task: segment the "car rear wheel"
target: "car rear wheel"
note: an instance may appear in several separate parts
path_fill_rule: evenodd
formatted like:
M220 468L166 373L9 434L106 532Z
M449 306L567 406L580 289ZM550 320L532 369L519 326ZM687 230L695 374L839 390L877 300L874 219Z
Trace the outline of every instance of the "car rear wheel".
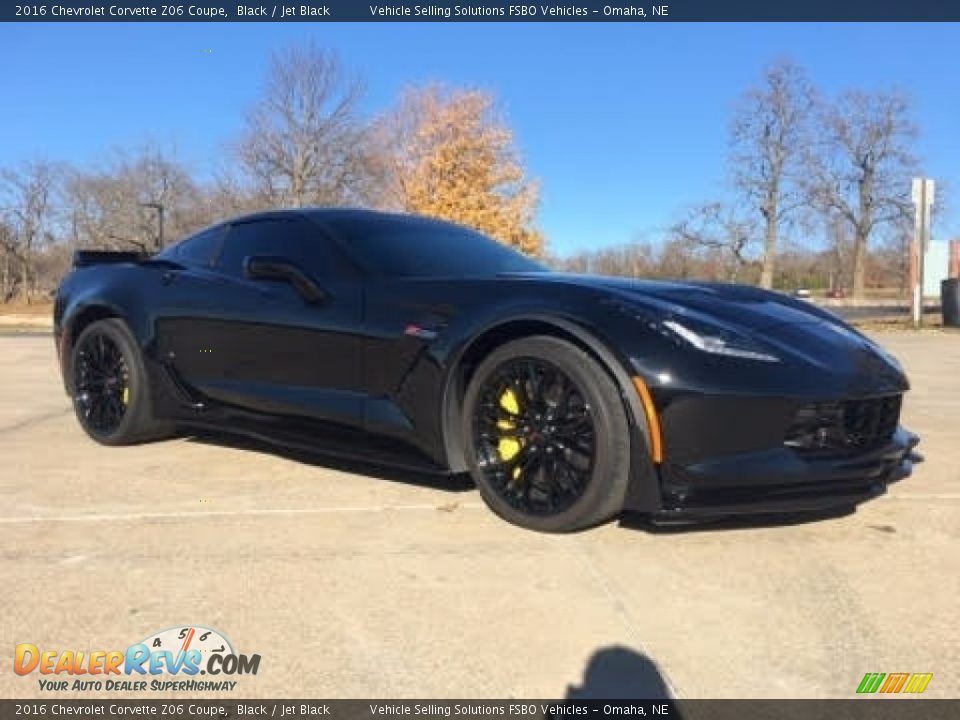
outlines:
M80 424L91 438L105 445L125 445L151 440L170 434L172 429L168 424L157 422L152 415L148 380L138 348L132 335L122 320L111 318L92 323L81 332L74 345L71 358L73 405Z
M622 510L629 478L630 452L629 428L623 403L612 377L588 354L569 342L549 336L536 336L513 341L495 350L477 368L465 394L463 426L468 466L484 500L497 514L515 524L538 531L555 532L575 531L607 521Z

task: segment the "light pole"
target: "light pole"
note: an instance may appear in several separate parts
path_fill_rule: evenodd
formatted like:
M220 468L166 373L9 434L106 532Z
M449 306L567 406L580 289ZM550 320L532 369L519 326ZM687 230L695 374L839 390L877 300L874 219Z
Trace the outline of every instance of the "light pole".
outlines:
M924 260L930 241L931 207L934 203L934 180L926 178L914 178L912 186L912 198L915 208L915 226L913 248L911 253L915 266L912 305L913 323L915 328L920 328L923 319L924 283Z
M140 203L141 206L151 208L156 210L158 214L158 234L156 244L156 249L159 250L163 248L164 242L164 207L162 203L152 202L147 202L145 203Z

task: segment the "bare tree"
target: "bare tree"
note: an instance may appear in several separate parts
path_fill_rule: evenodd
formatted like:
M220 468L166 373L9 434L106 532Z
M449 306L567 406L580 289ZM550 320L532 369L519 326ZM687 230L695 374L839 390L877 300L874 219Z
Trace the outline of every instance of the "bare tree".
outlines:
M236 166L229 162L216 170L213 179L204 190L204 202L207 218L212 222L213 220L266 210L276 207L269 198L256 191L247 184Z
M590 251L566 258L559 262L553 261L554 265L572 272L591 272L602 275L638 278L656 275L657 253L649 242L639 240L635 242Z
M671 233L675 239L683 240L690 247L714 252L720 276L734 283L740 279L741 271L752 262L749 256L749 250L756 238L756 228L752 222L742 217L734 210L717 201L693 208L684 219L673 226Z
M904 229L894 227L891 231L886 233L874 243L874 247L868 255L868 269L867 280L876 286L888 289L895 289L899 297L906 301L908 294L908 285L910 261L909 249L914 228Z
M271 60L262 96L248 114L245 129L235 151L243 174L266 205L292 207L311 205L363 204L368 196L373 163L367 148L366 131L358 120L358 104L362 95L362 84L345 73L337 56L310 43L275 54Z
M74 173L67 182L67 196L70 207L70 220L74 229L75 241L86 246L109 248L135 248L146 251L156 247L159 232L157 211L152 205L162 206L164 214L166 236L177 237L209 222L202 208L204 196L185 167L176 160L172 153L157 147L147 147L132 153L118 153L109 165L99 171Z
M909 101L897 92L867 92L852 90L844 93L833 103L822 105L820 112L823 140L810 155L809 186L816 203L831 220L837 219L847 227L853 239L852 266L852 290L855 301L863 300L867 267L868 244L875 230L881 225L902 223L910 214L910 182L918 164L908 148L918 133L911 120Z
M827 249L827 255L830 260L830 278L829 285L831 290L844 291L851 286L854 244L850 226L838 213L834 213L826 219Z
M675 233L665 240L660 248L656 263L655 276L672 279L684 279L705 276L706 271L703 267L698 254L701 248L689 239Z
M808 142L810 121L814 102L813 90L802 69L789 61L781 61L768 67L759 86L749 89L740 102L731 125L732 161L735 183L749 204L759 212L763 222L763 241L760 285L766 289L773 286L777 246L781 228L804 203L802 185L799 181L803 155Z
M24 301L30 302L31 280L36 275L34 267L36 253L45 244L52 240L55 220L56 202L62 176L61 169L56 164L42 160L24 162L20 167L0 170L0 208L7 231L0 236L4 249L20 266L20 294Z
M0 303L5 303L10 299L12 292L11 261L16 260L10 248L14 247L15 243L15 232L11 225L0 220Z

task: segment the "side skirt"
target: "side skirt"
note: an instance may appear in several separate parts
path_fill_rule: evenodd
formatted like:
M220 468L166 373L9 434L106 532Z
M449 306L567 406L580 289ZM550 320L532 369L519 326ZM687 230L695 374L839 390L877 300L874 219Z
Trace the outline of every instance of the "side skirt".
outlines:
M180 423L182 427L251 438L268 444L318 457L328 457L378 465L435 476L449 474L448 470L438 466L414 448L386 437L375 436L360 430L337 425L270 416L263 416L237 409L219 407L209 409L202 415Z

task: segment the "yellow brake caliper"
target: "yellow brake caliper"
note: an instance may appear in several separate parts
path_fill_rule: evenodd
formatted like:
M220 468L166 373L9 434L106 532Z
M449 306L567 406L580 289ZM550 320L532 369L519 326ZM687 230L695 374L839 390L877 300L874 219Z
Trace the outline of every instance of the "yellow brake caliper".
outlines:
M124 407L126 407L129 403L130 388L129 375L125 370L122 375L123 383L122 396L121 400Z
M511 434L505 434L500 437L497 448L499 456L503 462L509 462L518 454L521 448L521 444L518 438ZM515 393L508 387L499 398L499 406L509 414L515 416L519 414L520 408ZM497 422L498 429L507 432L515 431L515 423L508 419L502 419ZM512 479L517 479L520 474L519 466L512 471Z

